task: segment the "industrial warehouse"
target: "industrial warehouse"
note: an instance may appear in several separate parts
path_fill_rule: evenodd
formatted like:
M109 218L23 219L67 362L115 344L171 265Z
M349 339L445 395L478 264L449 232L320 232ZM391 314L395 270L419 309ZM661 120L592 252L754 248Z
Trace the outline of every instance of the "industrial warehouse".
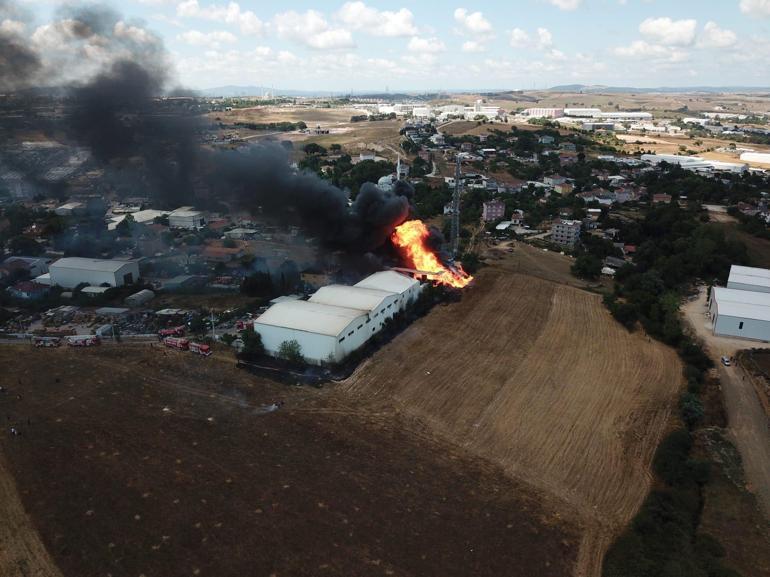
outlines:
M362 280L354 286L332 285L321 288L307 300L286 300L275 304L254 321L254 330L260 335L266 352L277 357L283 343L296 340L305 360L311 364L337 363L362 346L383 328L387 319L406 308L419 294L421 285L417 280L395 271L381 271Z
M709 304L709 315L712 321L713 331L716 336L728 336L763 341L770 341L770 270L733 265L730 272L727 287L713 287Z
M53 262L49 267L49 272L34 279L40 283L70 289L82 284L93 286L107 285L115 287L133 284L139 279L139 267L137 261L125 260L111 260L74 257L66 257Z

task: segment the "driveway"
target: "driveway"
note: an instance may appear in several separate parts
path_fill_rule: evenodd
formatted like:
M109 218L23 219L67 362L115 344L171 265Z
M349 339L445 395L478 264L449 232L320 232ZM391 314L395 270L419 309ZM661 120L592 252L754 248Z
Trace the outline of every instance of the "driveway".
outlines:
M766 516L770 517L770 431L768 420L749 374L740 366L724 367L719 360L721 356L734 356L738 350L750 348L770 348L770 344L752 341L714 336L711 332L711 322L706 316L706 291L705 286L696 299L687 302L682 309L684 317L704 344L708 352L719 368L719 372L728 420L728 428L729 436L741 454L748 489L754 493Z

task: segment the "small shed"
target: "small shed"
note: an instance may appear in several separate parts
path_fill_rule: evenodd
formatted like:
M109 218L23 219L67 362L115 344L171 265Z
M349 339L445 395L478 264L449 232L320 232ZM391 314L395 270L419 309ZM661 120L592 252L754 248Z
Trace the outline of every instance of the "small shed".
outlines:
M148 302L154 298L155 294L154 292L148 289L144 289L127 297L123 302L130 307L138 307Z

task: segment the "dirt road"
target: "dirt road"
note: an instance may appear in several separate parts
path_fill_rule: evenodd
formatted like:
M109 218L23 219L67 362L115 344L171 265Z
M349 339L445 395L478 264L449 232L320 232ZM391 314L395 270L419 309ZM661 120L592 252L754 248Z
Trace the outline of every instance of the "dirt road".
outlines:
M751 382L751 378L742 367L725 367L720 364L720 377L728 418L728 428L731 440L735 443L741 455L748 489L753 492L768 518L770 518L770 431L768 421Z
M728 428L731 439L737 447L743 460L748 487L756 496L766 515L770 518L770 430L767 417L751 380L751 376L740 366L724 367L719 360L723 356L734 357L738 351L747 348L770 348L770 344L716 336L711 331L711 321L705 316L706 306L706 290L704 286L696 299L687 302L682 308L684 318L704 344L707 351L719 368L726 410L728 415Z

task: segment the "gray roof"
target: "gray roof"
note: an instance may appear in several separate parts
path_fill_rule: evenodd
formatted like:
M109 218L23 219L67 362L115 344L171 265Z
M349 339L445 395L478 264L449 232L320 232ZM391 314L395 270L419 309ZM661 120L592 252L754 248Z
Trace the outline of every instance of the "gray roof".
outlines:
M254 321L255 328L260 325L278 327L331 336L337 336L344 332L346 328L359 318L364 322L367 315L366 311L344 307L323 304L300 300L293 300L275 304Z
M50 269L73 269L104 272L116 272L128 264L136 263L133 261L123 261L113 260L93 259L77 257L68 257L59 259L50 265Z
M717 307L717 311L720 316L726 316L766 321L770 321L770 293L759 292L718 287L712 288L712 298L716 303Z
M395 271L379 271L367 277L354 286L358 287L376 289L384 291L402 294L414 286L419 285L419 283L416 279Z
M310 302L346 307L363 310L370 312L378 308L387 299L398 296L395 292L357 286L335 285L329 285L321 288L313 295L309 299Z
M731 268L728 280L728 284L735 283L760 286L770 288L770 270L766 269L733 265Z

